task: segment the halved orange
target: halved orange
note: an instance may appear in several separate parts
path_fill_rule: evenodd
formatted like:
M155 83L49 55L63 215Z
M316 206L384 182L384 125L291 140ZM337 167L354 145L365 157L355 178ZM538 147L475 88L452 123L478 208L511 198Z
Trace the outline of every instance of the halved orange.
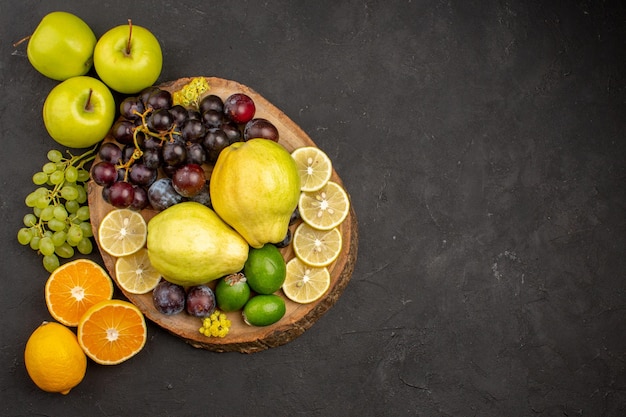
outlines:
M45 301L51 315L62 324L73 327L77 326L82 315L92 306L99 302L111 299L114 290L112 281L108 274L100 265L88 259L78 259L63 264L51 273L45 285Z
M112 365L121 363L137 354L145 345L147 338L147 328L144 316L138 308L129 302L121 300L107 300L92 306L83 316L78 324L77 333L78 340L86 355L97 363L105 365Z

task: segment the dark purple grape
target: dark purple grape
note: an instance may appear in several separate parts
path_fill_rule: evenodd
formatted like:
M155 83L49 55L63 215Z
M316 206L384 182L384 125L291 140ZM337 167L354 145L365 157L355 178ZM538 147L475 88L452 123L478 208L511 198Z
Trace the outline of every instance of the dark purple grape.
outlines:
M139 97L126 97L120 104L120 115L125 118L129 120L135 120L140 119L140 115L144 113L145 109L143 103Z
M147 193L146 189L140 186L134 186L134 196L132 204L129 207L130 209L138 211L142 210L148 206L149 202Z
M187 110L188 114L188 117L187 115L188 120L200 120L202 119L201 114L198 110L194 109L189 109Z
M152 295L154 306L161 314L171 315L179 313L185 309L186 294L183 287L163 280L154 288Z
M144 101L146 109L151 108L155 110L160 109L168 109L172 107L173 102L171 94L169 91L156 88L147 98L148 99Z
M161 168L164 174L171 179L178 168L178 166L164 165L162 165Z
M186 145L186 163L191 164L196 164L201 165L206 162L206 152L202 144L198 143L190 143ZM145 151L144 153L144 160L145 158Z
M130 183L122 181L118 181L110 186L109 194L109 198L110 204L117 208L126 208L130 207L133 202L134 196L134 188Z
M102 186L109 186L113 184L117 179L117 170L114 164L110 162L106 161L101 161L93 165L91 172L91 176L95 183Z
M183 201L183 197L175 191L172 185L172 180L169 178L162 178L155 181L148 189L148 199L152 207L157 210L164 210L169 207Z
M161 161L160 150L155 148L148 148L143 151L143 157L142 155L143 164L147 167L151 169L157 170L161 165Z
M177 193L184 197L190 197L200 192L206 181L204 170L200 165L194 164L186 164L176 170L172 178L172 184Z
M200 113L204 113L208 110L214 110L220 112L218 113L223 113L224 109L224 105L222 100L219 96L210 94L204 97L200 102L198 106Z
M157 178L157 170L148 167L142 163L136 163L131 166L129 175L129 179L133 184L145 187L149 187Z
M224 102L224 114L231 120L238 124L242 124L246 123L254 117L256 109L254 102L250 97L242 93L236 93L229 96Z
M105 202L109 204L111 204L110 201L110 186L106 186L102 188L102 197Z
M147 104L148 100L149 97L154 93L160 90L158 87L154 86L149 86L145 88L138 94L138 98L143 102L145 108L148 108Z
M121 168L117 168L117 177L116 181L125 181L126 179L126 172L127 172L126 168L120 167Z
M133 133L135 126L132 121L124 120L117 120L113 125L111 131L112 135L116 141L124 145L133 143Z
M205 285L199 285L189 288L186 297L186 309L187 313L195 317L208 317L216 310L216 299L213 290L209 287Z
M162 159L164 164L173 166L177 166L185 162L186 158L186 149L184 143L181 141L177 141L171 142L168 141L164 142L162 147L161 152Z
M184 141L191 142L197 142L201 141L204 137L206 133L206 129L202 122L198 120L188 120L182 126L181 131L181 135Z
M101 145L98 154L101 160L113 163L114 164L118 163L122 157L122 151L117 145L112 142L106 142Z
M226 134L224 131L218 128L211 128L207 133L203 141L203 145L207 153L207 161L214 163L217 159L221 151L231 144L230 143Z
M125 163L129 161L134 154L136 149L134 145L135 144L131 145L126 145L122 150L122 159L123 163Z
M188 113L186 108L181 105L175 105L169 109L171 115L172 115L174 123L179 126L183 126L186 121L188 117Z
M265 119L261 118L255 118L246 123L243 136L246 141L251 139L258 138L262 138L278 142L279 136L278 130L272 123Z
M174 123L174 120L168 109L161 108L152 112L147 118L146 122L149 129L155 132L161 132L166 131L171 129Z
M202 113L202 122L207 128L218 127L223 123L224 116L222 112L219 112L215 110L210 109Z
M191 201L193 201L204 205L210 208L212 208L210 193L209 181L206 181L204 185L200 191L196 194L188 199Z
M229 143L232 144L236 142L242 141L243 137L239 129L234 123L230 122L229 123L225 123L220 126L220 128L224 131L227 136Z
M290 229L287 229L287 232L285 237L281 242L275 243L275 246L279 248L283 248L289 246L289 245L291 242L292 238L292 234Z
M158 138L152 136L148 136L145 140L143 146L144 149L160 149L162 144L162 140Z

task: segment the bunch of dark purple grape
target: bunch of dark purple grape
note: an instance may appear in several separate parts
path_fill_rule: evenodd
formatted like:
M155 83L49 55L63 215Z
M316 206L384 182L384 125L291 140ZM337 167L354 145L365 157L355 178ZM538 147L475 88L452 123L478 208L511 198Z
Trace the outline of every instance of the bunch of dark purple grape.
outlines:
M210 207L209 179L203 166L214 164L222 150L233 143L260 137L278 142L278 130L269 120L254 117L256 109L254 101L248 95L241 93L232 94L224 101L218 96L211 94L204 96L195 108L187 108L179 104L175 104L169 91L152 86L146 89L136 96L125 98L120 105L120 117L112 127L111 134L117 143L110 141L103 143L99 150L100 161L92 167L92 180L103 187L102 194L104 200L115 207L141 210L149 206L157 210L161 210L183 201L195 201Z

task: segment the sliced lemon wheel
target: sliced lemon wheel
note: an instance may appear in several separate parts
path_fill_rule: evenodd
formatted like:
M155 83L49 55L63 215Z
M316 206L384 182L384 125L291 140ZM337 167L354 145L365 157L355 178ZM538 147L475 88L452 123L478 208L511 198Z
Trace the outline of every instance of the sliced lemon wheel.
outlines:
M322 230L330 230L336 227L344 221L349 211L350 203L348 195L342 187L333 181L329 181L321 189L311 192L302 192L299 200L298 207L301 218L312 227Z
M332 174L332 164L330 159L321 149L314 147L302 147L294 150L291 154L296 163L297 168L301 181L301 191L315 191L320 189L329 181Z
M323 267L329 265L337 258L341 251L342 247L342 237L338 227L327 231L315 229L306 223L301 223L296 229L294 233L292 243L295 254L301 261L310 266L317 267Z
M144 294L154 289L160 281L161 277L160 273L154 268L150 262L147 249L142 247L140 250L130 255L124 256L117 259L115 267L117 282L122 289L133 294Z
M286 278L283 284L282 289L286 297L295 302L300 303L309 303L317 300L323 296L330 286L330 273L326 267L312 267L302 262L299 258L295 257L288 262L286 268Z
M139 212L128 209L115 209L107 214L101 221L98 231L98 238L101 248L110 255L116 257L126 256L134 253L140 250L145 245L147 237L147 226L146 222Z

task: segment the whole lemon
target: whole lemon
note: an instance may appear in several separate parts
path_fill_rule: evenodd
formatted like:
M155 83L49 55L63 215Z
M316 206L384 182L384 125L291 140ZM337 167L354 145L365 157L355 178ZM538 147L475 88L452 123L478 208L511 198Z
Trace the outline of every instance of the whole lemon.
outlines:
M241 270L247 258L249 246L240 235L220 219L214 211L202 204L188 201L174 205L160 212L148 222L147 248L151 264L168 282L184 286L200 285Z
M61 324L54 322L43 322L31 335L26 344L24 355L26 369L30 377L39 388L48 392L58 392L65 395L82 381L86 372L87 362L86 356L79 344L76 335L68 328Z
M237 142L222 150L215 164L210 181L210 193L213 208L221 218L243 236L251 247L260 248L266 243L276 243L282 241L286 236L290 218L297 205L300 194L300 179L295 162L291 156L282 145L267 139L252 139L245 142Z

